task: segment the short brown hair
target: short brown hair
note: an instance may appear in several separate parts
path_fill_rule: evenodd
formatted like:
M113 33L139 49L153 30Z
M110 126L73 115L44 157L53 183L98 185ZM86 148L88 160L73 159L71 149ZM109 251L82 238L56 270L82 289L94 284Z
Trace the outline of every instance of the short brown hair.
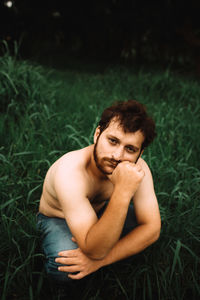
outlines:
M139 130L143 133L145 139L142 145L142 149L146 148L153 140L156 136L155 127L155 123L151 117L147 115L146 109L144 105L140 103L135 100L130 100L126 101L120 101L116 102L111 106L105 109L102 114L101 118L99 122L100 133L102 133L109 125L111 121L115 118L120 124L125 132L131 132L129 133L135 132Z

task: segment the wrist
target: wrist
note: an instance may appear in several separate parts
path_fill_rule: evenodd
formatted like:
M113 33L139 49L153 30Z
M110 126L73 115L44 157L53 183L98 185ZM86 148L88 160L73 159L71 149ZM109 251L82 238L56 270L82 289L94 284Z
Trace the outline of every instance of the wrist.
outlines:
M128 189L122 185L118 184L114 186L113 194L111 195L115 195L118 198L122 199L122 200L124 203L127 199L127 202L131 202L130 201L134 194L134 190L133 192L132 190Z

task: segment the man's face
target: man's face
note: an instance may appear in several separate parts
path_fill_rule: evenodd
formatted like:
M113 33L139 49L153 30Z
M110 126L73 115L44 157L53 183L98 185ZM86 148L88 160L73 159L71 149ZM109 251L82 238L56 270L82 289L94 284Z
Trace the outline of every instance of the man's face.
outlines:
M99 128L96 129L94 140L95 143L94 148L94 158L97 167L103 174L107 175L111 174L117 165L119 163L123 161L136 162L141 152L141 147L144 140L144 136L140 130L139 130L134 133L125 133L120 126L118 121L113 120L107 128L100 134Z

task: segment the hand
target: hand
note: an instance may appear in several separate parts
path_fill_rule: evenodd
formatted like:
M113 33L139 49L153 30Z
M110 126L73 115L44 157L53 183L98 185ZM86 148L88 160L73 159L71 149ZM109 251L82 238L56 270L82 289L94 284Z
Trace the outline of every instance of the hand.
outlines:
M102 260L94 260L89 258L82 252L80 248L76 248L78 249L62 251L58 253L59 257L55 261L62 264L68 266L60 266L57 270L64 272L72 273L79 272L76 274L68 274L68 277L72 279L81 279L86 276L96 271L102 266L101 261ZM74 238L71 239L75 242Z
M127 161L123 161L117 165L112 174L109 178L115 187L119 186L121 190L123 190L131 194L131 196L135 193L145 174L143 170L139 164L137 164Z

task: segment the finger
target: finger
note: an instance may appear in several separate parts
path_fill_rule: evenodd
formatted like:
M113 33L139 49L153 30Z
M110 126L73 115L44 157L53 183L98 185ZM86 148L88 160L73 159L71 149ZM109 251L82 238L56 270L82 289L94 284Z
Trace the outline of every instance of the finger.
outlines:
M106 175L109 180L111 180L112 176L112 174L107 174L109 175Z
M76 239L73 237L70 239L75 243L76 243Z
M80 272L81 271L79 266L75 265L73 266L59 266L58 269L59 271L64 272L72 273L76 272Z
M69 250L61 251L58 253L58 257L59 256L71 257L76 256L77 249L72 249L74 250Z
M68 274L68 277L72 279L77 280L81 279L87 275L83 275L85 274L81 272L77 274Z
M138 165L136 169L138 172L142 171L142 168L139 166Z
M143 171L143 167L142 169L141 165L136 165L136 170L139 172Z
M77 263L77 262L76 258L71 258L63 257L59 257L55 259L55 262L58 263L66 265L72 265Z
M144 176L145 176L145 173L143 169L141 169L140 173Z

